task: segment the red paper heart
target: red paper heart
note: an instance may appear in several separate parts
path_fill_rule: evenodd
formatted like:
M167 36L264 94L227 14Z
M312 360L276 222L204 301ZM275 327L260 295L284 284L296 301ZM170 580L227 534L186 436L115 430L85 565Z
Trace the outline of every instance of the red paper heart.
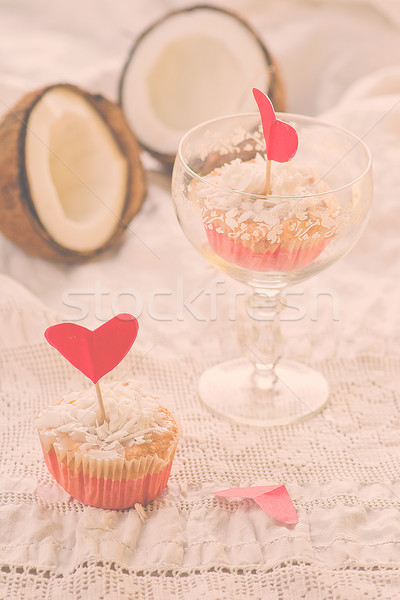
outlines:
M296 524L298 521L297 513L286 487L283 485L270 485L266 486L258 486L238 488L232 488L213 492L215 496L229 497L251 498L267 513L276 519L287 524Z
M116 367L126 355L136 339L138 328L138 321L131 314L119 314L93 331L79 325L71 323L61 323L48 328L44 334L47 341L55 348L74 366L95 383L102 377Z
M282 163L291 160L296 153L298 146L298 136L296 131L293 127L286 123L277 119L274 110L273 106L269 98L257 88L253 88L253 94L259 109L262 123L263 133L265 139L267 159Z
M296 524L298 521L297 513L292 501L284 485L282 485L268 492L262 494L253 499L263 510L276 519L287 524Z
M268 493L282 486L276 485L271 485L265 486L255 486L239 488L231 488L214 492L213 493L214 495L224 497L231 497L250 498L254 499L263 494Z

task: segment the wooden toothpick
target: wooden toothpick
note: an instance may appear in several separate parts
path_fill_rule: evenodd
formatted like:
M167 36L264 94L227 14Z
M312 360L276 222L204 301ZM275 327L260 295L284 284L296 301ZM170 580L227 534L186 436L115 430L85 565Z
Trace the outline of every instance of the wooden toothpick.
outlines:
M266 195L272 194L271 193L271 160L266 159Z
M106 421L108 422L109 420L105 411L102 395L100 387L99 382L96 382L95 387L98 401L100 410L100 425L101 425Z

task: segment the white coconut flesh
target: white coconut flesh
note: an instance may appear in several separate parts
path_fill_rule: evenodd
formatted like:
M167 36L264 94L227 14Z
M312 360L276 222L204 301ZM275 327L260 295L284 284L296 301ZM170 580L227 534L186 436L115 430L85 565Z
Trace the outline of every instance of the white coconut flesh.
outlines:
M128 170L127 162L108 126L96 110L79 93L60 87L49 90L34 107L29 117L25 147L25 163L31 198L40 221L54 241L66 249L81 252L90 252L104 245L113 233L120 219L126 201Z
M253 33L238 19L229 14L217 10L200 8L173 14L148 31L134 49L126 67L121 87L121 103L128 122L142 144L148 148L163 154L176 154L180 138L187 130L201 122L230 113L254 111L255 107L251 92L253 86L268 90L270 77L267 58L261 45Z

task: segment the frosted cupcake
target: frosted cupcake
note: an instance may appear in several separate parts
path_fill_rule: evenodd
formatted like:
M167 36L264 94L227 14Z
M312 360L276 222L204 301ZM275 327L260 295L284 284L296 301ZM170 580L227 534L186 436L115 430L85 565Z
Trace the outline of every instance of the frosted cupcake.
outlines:
M214 170L202 179L208 183L199 182L194 191L201 207L203 220L209 243L214 252L225 260L250 270L263 271L288 271L303 267L318 257L338 230L342 220L341 211L334 195L329 192L328 184L312 169L291 163L275 163L271 179L271 195L265 198L265 181L266 163L264 157L259 154L254 158L245 162L238 158ZM228 191L233 190L248 193L248 197ZM264 196L259 198L250 196L250 194Z
M131 507L137 503L144 504L149 502L161 493L167 484L179 436L179 428L172 414L161 405L158 397L146 391L140 382L130 380L114 384L102 384L103 399L108 419L100 425L95 387L68 394L56 405L48 407L41 412L36 421L45 461L50 472L59 484L72 496L83 503L101 508L120 509Z

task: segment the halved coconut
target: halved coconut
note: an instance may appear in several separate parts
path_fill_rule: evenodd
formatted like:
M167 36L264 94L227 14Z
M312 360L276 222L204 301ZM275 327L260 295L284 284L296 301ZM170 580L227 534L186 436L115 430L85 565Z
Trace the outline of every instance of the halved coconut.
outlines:
M0 122L0 140L2 151L0 158L0 230L11 240L33 255L69 261L88 259L116 242L140 207L145 192L144 179L137 142L126 121L120 108L99 95L92 95L70 84L58 84L27 94Z
M132 48L122 74L120 85L120 102L128 121L142 147L166 164L172 164L182 135L189 129L199 123L226 114L255 111L256 107L251 91L254 86L267 92L278 111L285 109L283 84L276 65L271 55L252 28L239 17L228 11L212 6L196 6L172 12L156 22L141 35Z

